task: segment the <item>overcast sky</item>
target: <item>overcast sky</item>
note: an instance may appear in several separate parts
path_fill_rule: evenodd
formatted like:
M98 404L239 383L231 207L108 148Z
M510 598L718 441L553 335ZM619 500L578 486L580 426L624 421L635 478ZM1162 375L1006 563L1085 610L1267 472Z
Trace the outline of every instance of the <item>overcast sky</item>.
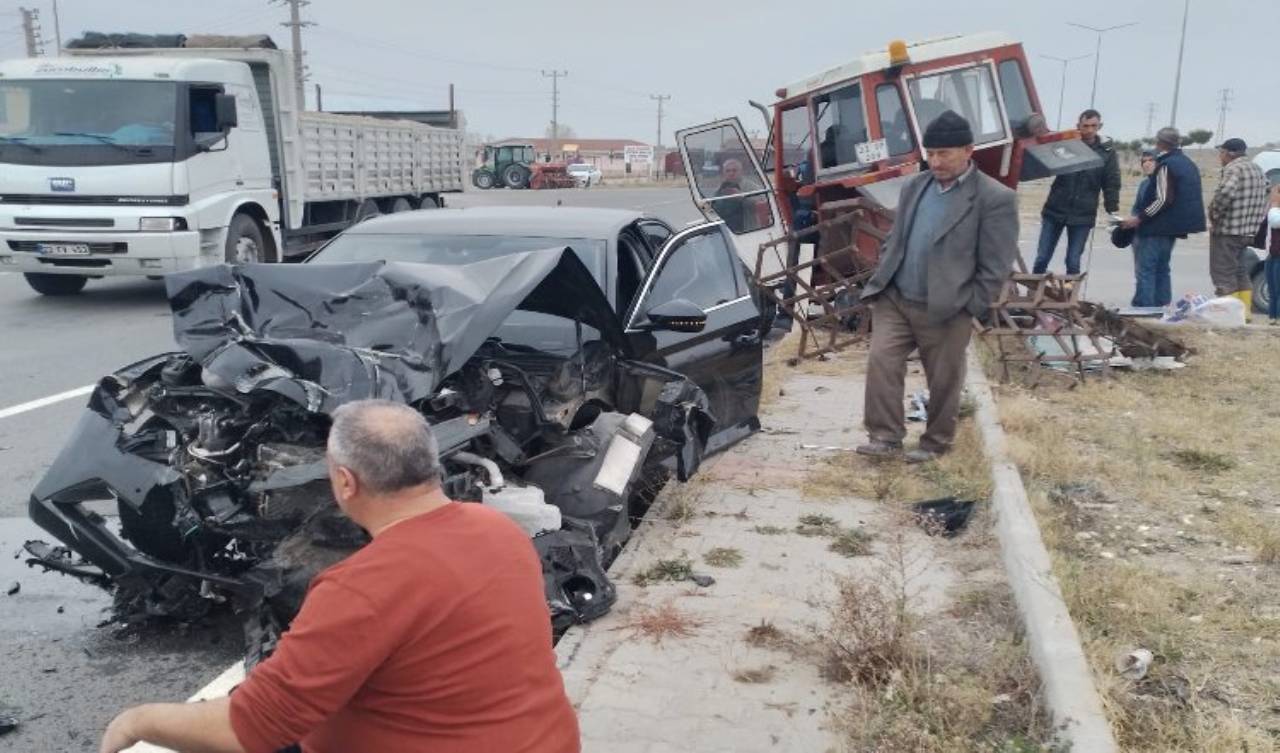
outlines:
M541 70L568 70L560 82L560 120L582 137L654 139L657 109L649 94L669 94L663 139L669 145L673 129L726 115L740 115L749 129L762 128L759 116L745 104L748 98L770 103L774 89L898 39L922 39L946 34L1000 30L1022 41L1033 66L1036 87L1051 126L1056 119L1062 65L1039 56L1070 57L1094 53L1096 35L1067 25L1068 20L1099 27L1137 21L1141 24L1105 35L1096 107L1104 114L1104 133L1123 140L1145 135L1147 103L1156 103L1156 127L1169 121L1183 0L1020 0L814 0L809 3L707 0L558 0L473 2L418 0L312 0L303 17L316 24L303 32L312 79L323 86L326 109L443 109L451 81L472 131L499 136L542 136L550 119L551 81ZM1279 0L1192 0L1177 125L1217 129L1219 89L1234 90L1227 131L1254 143L1280 140L1280 86L1274 54L1280 17ZM260 0L58 0L64 41L86 30L156 32L270 33L282 48L288 47L287 7ZM0 23L0 55L24 55L17 6L40 8L46 38L53 39L52 0L0 3L13 23ZM1093 59L1071 63L1065 92L1064 125L1089 103Z

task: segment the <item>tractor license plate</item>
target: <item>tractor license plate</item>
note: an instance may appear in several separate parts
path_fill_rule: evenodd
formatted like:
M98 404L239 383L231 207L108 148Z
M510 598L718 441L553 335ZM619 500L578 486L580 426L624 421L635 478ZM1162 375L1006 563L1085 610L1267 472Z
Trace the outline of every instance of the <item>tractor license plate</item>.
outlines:
M37 248L40 254L50 256L83 256L91 253L89 244L75 243L40 243Z

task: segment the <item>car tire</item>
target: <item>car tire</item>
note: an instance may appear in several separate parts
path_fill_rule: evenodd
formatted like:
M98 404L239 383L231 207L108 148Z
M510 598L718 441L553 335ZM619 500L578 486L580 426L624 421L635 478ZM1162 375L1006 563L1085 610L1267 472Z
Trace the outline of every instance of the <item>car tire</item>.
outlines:
M49 296L65 296L77 294L82 291L87 282L87 277L80 275L72 275L37 273L25 273L24 277L31 288L42 295Z
M1251 275L1252 291L1252 305L1254 312L1267 315L1270 296L1280 291L1270 291L1266 282L1265 264L1258 264Z
M479 189L486 190L494 188L496 183L496 177L493 172L486 169L482 169L473 172L473 185Z
M512 164L503 170L503 182L509 189L523 189L528 187L530 177L529 170L522 165Z
M262 228L256 220L247 214L239 213L234 216L228 228L224 251L225 262L229 264L238 264L259 263L266 259L266 247Z

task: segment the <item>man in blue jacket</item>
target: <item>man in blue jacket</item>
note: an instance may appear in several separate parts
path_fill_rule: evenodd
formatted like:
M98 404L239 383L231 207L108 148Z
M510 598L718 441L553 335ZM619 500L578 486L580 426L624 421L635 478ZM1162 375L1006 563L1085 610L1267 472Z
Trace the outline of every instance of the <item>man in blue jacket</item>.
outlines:
M1156 137L1157 162L1145 205L1122 223L1124 227L1136 229L1135 248L1137 267L1136 291L1132 304L1137 307L1167 306L1172 300L1170 265L1172 252L1176 239L1206 231L1206 222L1199 169L1180 149L1181 135L1175 128L1167 127L1159 130Z

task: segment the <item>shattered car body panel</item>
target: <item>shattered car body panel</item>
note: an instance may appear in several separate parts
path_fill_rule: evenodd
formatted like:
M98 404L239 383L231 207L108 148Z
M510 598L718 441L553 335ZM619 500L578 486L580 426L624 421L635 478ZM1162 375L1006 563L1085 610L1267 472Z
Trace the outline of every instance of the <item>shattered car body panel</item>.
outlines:
M323 452L332 409L352 400L377 397L413 405L429 420L438 439L447 494L462 501L541 498L564 518L559 530L531 532L543 563L548 602L557 629L600 616L617 597L604 571L630 535L631 525L673 471L683 481L696 471L717 425L704 391L680 373L638 360L603 294L579 259L567 249L546 249L464 265L392 263L220 266L167 277L178 352L163 354L122 369L99 383L69 441L30 496L30 517L67 547L28 546L34 563L114 588L120 617L196 619L224 601L247 614L251 661L266 654L298 608L313 575L363 545L368 536L338 512L328 486ZM503 334L530 321L555 322L574 337L573 352L550 353L504 341ZM120 514L115 522L87 509L84 502L114 499Z

